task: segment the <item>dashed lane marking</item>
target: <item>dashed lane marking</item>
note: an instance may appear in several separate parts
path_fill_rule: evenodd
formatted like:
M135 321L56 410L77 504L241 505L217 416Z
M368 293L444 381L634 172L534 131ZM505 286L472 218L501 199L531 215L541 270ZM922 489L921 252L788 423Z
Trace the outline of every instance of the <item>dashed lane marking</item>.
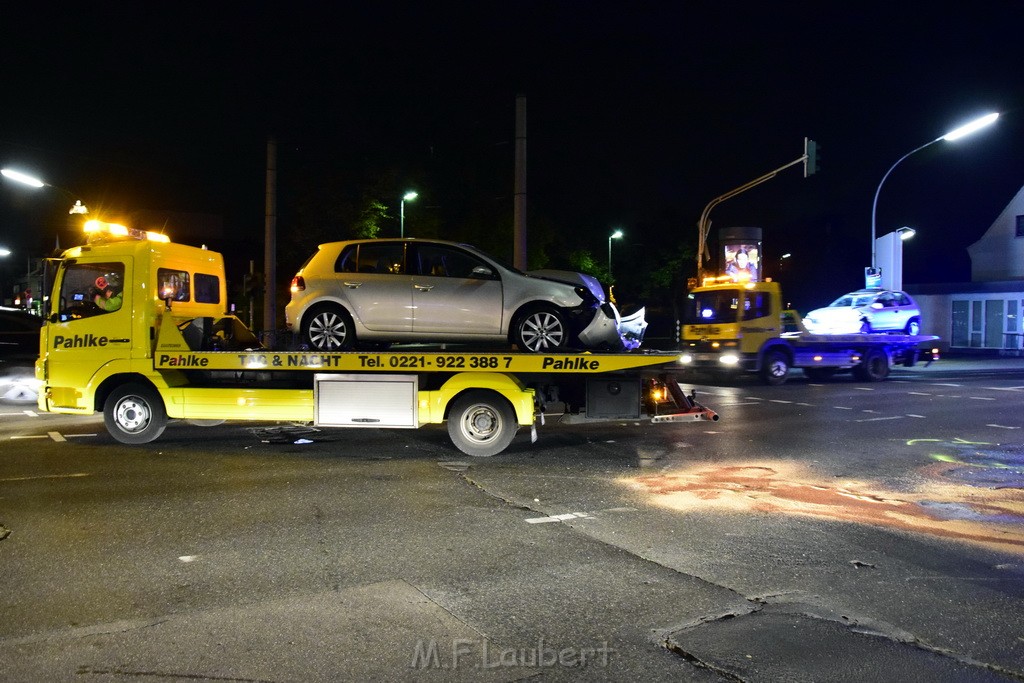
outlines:
M12 440L44 439L49 438L56 442L65 442L69 439L76 438L97 437L96 433L71 434L63 435L58 432L49 432L44 435L13 435L9 437Z
M870 418L855 420L855 422L863 422L884 421L900 419L903 418L902 414L897 416L879 417L874 418Z
M873 391L876 389L869 387L855 387L856 390L865 391Z
M997 400L993 397L985 397L969 396L968 398L973 400L977 400L992 401Z
M1018 426L1010 426L995 424L987 424L986 426L995 428L1008 429L1014 430L1021 428Z
M788 400L772 399L770 399L771 404L772 403L787 404L792 404L793 402Z
M929 396L933 395L933 394L925 392L919 392L913 391L907 393L910 395L925 396Z
M844 410L853 410L853 408L852 407L842 406L834 406L835 409Z
M926 416L917 414L906 414L907 417L920 418L926 418Z

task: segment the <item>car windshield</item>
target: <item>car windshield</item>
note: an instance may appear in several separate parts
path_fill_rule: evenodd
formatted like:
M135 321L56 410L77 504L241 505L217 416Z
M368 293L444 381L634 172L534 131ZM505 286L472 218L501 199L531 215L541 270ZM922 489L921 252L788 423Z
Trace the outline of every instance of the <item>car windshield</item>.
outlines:
M860 307L868 305L874 300L876 294L847 294L831 303L828 307Z
M685 314L685 323L689 325L715 323L729 323L737 321L740 297L740 291L731 289L691 293L688 297Z

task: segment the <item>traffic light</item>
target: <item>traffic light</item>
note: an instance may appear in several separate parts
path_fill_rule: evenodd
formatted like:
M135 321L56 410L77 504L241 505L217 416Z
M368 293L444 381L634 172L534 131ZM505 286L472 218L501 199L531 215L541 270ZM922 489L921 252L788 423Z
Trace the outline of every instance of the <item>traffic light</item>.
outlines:
M816 142L805 137L804 173L804 178L812 175L820 170L818 156L818 146Z
M243 282L242 289L245 296L252 297L259 295L263 288L263 280L262 273L247 273L243 275Z

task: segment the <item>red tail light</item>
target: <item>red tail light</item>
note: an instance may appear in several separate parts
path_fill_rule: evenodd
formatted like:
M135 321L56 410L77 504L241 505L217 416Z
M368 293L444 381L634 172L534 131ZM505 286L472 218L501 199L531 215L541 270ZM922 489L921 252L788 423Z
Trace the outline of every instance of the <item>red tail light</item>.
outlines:
M303 276L294 276L291 282L290 289L292 293L300 292L305 290L305 284Z

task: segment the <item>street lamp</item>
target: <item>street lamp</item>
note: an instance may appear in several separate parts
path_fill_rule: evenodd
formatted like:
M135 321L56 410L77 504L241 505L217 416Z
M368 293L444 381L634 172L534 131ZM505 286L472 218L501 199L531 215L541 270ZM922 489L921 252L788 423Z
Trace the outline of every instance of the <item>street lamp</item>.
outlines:
M999 117L999 113L990 113L955 129L944 135L922 145L902 156L891 166L882 178L876 190L872 207L871 236L872 253L871 258L871 270L876 271L876 212L878 198L882 185L894 169L904 160L913 154L940 141L953 141L970 134L994 122Z
M35 177L9 168L0 169L0 174L13 181L35 188L49 187L63 192L76 201L69 211L69 215L78 214L88 214L88 210L86 206L69 191L61 187L47 183Z
M613 239L619 239L623 237L623 233L622 230L617 229L609 236L608 241L608 266L609 276L611 276L612 272L611 247Z
M412 201L418 197L418 193L414 191L408 191L402 198L400 205L400 237L404 237L404 205L406 201Z

